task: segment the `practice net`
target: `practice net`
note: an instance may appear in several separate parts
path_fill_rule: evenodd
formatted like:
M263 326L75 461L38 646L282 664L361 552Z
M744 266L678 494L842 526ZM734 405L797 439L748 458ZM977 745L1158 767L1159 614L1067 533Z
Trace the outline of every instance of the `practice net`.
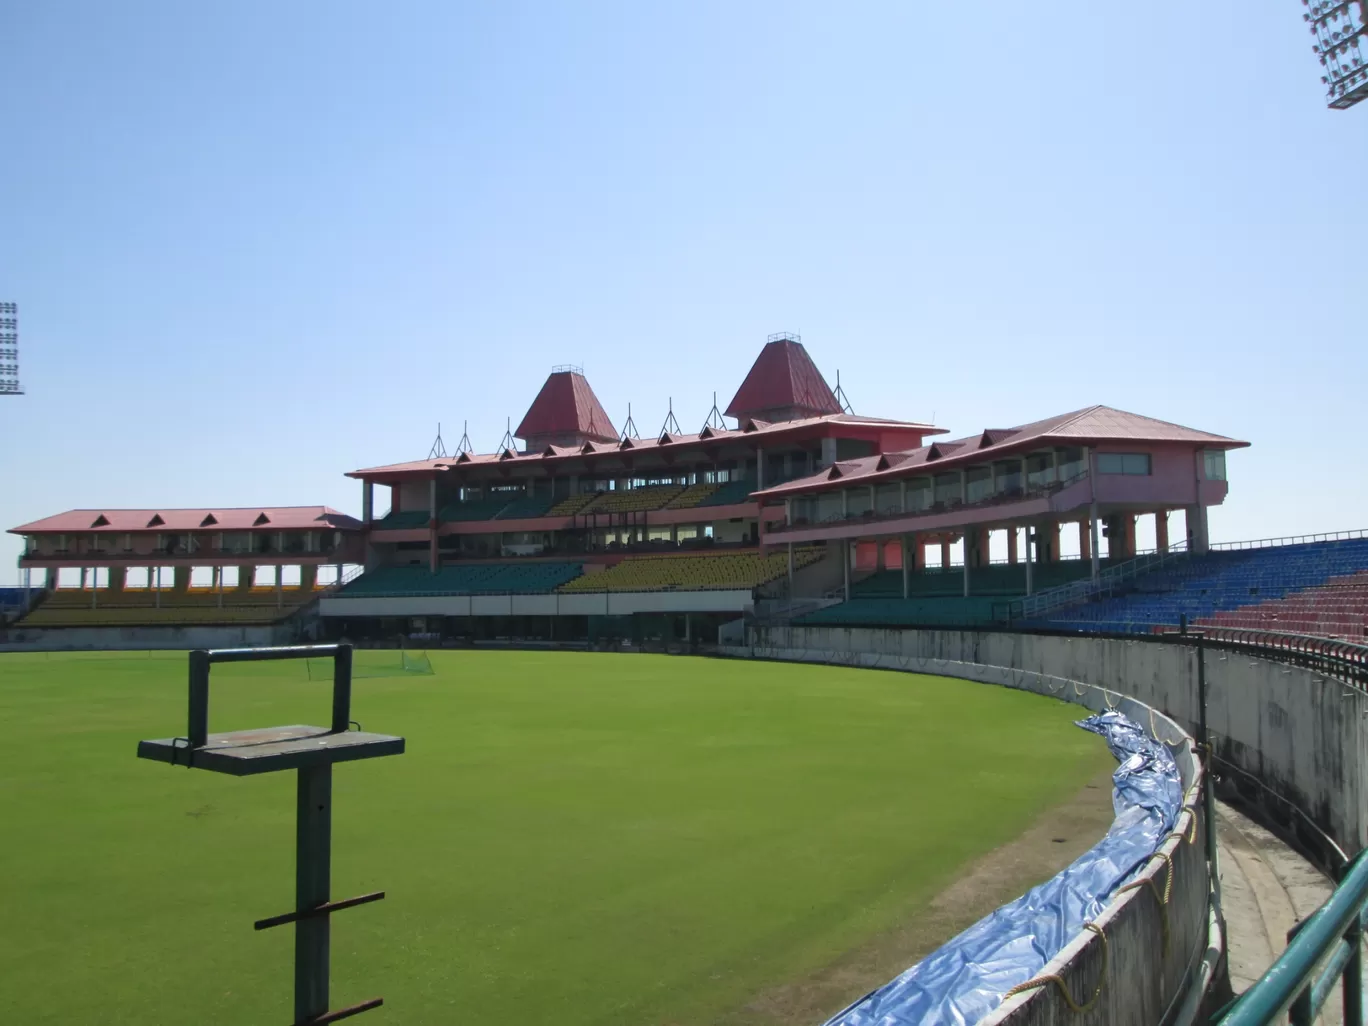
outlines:
M393 677L415 675L432 675L434 671L426 652L413 652L403 649L358 649L353 651L352 679ZM329 658L311 658L306 660L307 671L310 680L331 680L333 676L333 660Z

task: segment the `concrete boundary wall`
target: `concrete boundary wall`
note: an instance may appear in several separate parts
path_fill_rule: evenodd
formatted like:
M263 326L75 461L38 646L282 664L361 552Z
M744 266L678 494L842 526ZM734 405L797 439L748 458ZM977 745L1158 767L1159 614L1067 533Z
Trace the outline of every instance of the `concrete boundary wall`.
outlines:
M263 626L215 626L16 628L7 632L0 641L0 652L103 650L132 650L252 647L289 643L295 638L292 628L283 625Z
M1103 936L1085 930L1044 967L1040 976L1057 975L1064 987L1051 982L1009 998L981 1023L1016 1026L1152 1026L1169 1021L1199 983L1210 941L1210 882L1205 853L1206 836L1201 793L1204 770L1190 735L1159 709L1098 683L1099 678L1066 677L1010 665L901 653L889 637L878 638L882 652L858 647L876 640L863 632L841 628L766 628L753 632L756 641L803 641L802 647L765 644L721 647L722 655L897 670L963 678L1063 699L1096 711L1117 708L1174 752L1184 788L1184 802L1174 830L1138 874L1136 885L1118 894L1095 920ZM867 634L899 635L897 631L873 631ZM1084 1009L1070 1008L1070 998Z

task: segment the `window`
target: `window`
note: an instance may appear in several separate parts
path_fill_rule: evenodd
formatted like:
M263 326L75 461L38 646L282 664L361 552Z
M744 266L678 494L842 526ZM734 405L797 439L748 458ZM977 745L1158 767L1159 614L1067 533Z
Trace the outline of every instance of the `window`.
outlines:
M924 510L930 507L932 503L932 479L927 477L911 478L907 483L906 511L915 512Z
M934 503L941 504L958 503L962 499L960 474L953 472L934 476Z
M1117 474L1137 476L1147 476L1151 474L1151 455L1142 453L1099 453L1097 457L1098 469L1099 474Z
M993 482L991 466L981 466L979 467L970 467L967 472L966 489L967 502L972 503L978 503L991 497L993 490Z
M1057 449L1058 477L1061 482L1068 482L1083 475L1086 470L1082 449L1077 447Z
M1033 491L1047 488L1055 482L1056 478L1054 456L1052 452L1045 454L1034 454L1027 457L1026 462L1027 488Z
M1227 480L1225 454L1224 450L1204 450L1205 478L1209 480L1223 481Z

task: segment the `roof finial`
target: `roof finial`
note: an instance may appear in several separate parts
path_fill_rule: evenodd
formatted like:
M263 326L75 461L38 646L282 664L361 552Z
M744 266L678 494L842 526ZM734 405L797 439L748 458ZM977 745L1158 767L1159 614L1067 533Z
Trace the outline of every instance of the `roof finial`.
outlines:
M466 453L473 454L474 450L468 436L468 421L463 421L463 435L457 447L457 453Z
M710 428L714 430L726 430L726 425L722 415L717 404L717 394L714 390L713 395L713 403L709 414L704 423L704 428Z
M640 436L632 418L631 405L629 402L628 407L628 416L620 434L619 441L625 441L629 439L634 439L639 440Z
M504 435L499 444L498 449L500 453L510 450L516 452L517 449L516 440L511 433L511 417L506 419L506 430Z
M438 422L437 429L437 435L430 449L427 459L430 460L441 458L445 458L449 455L446 450L442 439L440 422Z
M843 412L853 416L853 408L844 392L840 383L840 372L837 368L836 377L836 387L833 393Z
M679 435L683 433L673 413L672 406L672 396L669 400L669 411L666 419L659 434L662 436L666 434Z

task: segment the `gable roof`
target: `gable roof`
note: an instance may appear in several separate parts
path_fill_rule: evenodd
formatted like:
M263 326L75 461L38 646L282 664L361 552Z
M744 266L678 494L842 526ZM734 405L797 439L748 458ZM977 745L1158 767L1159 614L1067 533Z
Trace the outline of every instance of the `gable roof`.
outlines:
M602 442L617 442L618 434L585 377L577 371L565 370L550 374L514 433L517 438L526 439L551 435L578 435Z
M871 484L918 473L943 472L948 467L1000 457L1050 443L1072 445L1142 443L1184 443L1208 448L1229 449L1248 447L1247 442L1108 407L1098 405L1008 429L991 429L959 439L935 442L915 449L886 454L886 460L841 461L839 475L824 471L755 494L776 498L817 489L838 477L847 485L854 477Z
M363 526L356 519L325 506L304 506L300 507L260 507L201 509L174 509L72 510L9 529L9 533L21 534L51 532L60 533L82 533L92 531L116 533L176 532L202 530L208 524L219 530L234 531L266 528L270 530L300 530L323 529L358 530Z
M725 414L745 421L753 414L796 407L808 415L842 414L842 408L801 342L793 339L782 338L766 343L725 412Z

